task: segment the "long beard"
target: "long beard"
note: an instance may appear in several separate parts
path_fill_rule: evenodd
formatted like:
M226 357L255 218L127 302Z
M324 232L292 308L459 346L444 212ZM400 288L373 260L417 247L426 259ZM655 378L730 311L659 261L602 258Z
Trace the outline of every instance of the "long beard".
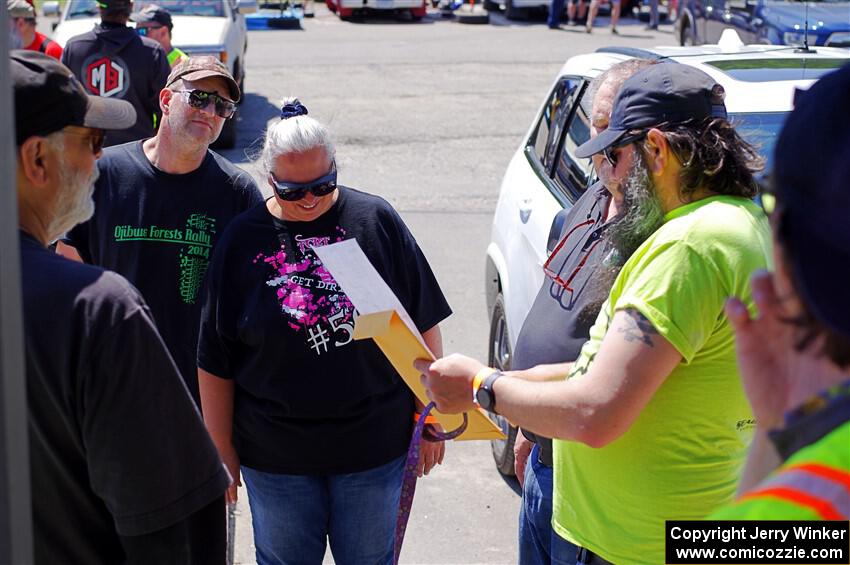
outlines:
M58 239L76 225L88 220L93 215L95 206L92 198L95 183L99 175L99 171L96 166L90 175L72 169L63 157L60 162L60 179L62 187L57 199L53 218L48 227L48 235L51 241Z
M648 169L642 154L636 150L636 158L622 186L623 194L623 210L608 229L606 234L616 253L615 263L622 265L637 249L647 239L664 223L664 214Z

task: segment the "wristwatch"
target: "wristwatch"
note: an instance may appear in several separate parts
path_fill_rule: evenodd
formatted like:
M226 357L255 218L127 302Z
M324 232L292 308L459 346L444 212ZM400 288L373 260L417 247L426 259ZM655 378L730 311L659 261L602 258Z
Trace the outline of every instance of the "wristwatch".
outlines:
M476 401L480 407L490 412L495 413L496 398L493 389L493 383L505 374L497 370L486 377L476 392Z

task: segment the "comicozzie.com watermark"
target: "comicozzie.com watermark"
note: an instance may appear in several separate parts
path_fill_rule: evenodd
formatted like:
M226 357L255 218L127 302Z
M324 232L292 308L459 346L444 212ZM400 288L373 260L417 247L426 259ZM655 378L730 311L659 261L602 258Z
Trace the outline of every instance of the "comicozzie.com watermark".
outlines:
M750 564L781 563L796 564L850 564L850 522L844 521L666 521L666 564Z

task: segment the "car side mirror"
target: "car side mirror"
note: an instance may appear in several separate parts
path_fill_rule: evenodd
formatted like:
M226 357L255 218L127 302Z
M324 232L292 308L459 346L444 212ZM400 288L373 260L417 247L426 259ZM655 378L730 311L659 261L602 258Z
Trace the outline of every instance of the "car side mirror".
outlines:
M551 225L547 241L547 257L551 254L561 239L561 235L568 215L572 208L567 208L559 211L555 216Z
M257 12L259 7L257 0L237 0L236 5L236 11L241 14L248 14Z
M60 9L58 1L48 1L43 3L42 8L42 14L47 17L52 17L60 15Z

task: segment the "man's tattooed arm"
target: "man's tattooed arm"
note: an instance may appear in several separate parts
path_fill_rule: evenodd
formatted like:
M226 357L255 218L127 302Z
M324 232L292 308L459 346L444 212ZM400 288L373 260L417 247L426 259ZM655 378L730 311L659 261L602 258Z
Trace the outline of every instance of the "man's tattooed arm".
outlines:
M658 332L647 318L643 314L636 310L630 308L623 311L627 314L627 327L618 329L624 335L624 339L630 342L639 341L650 347L654 347L652 340L652 335L658 335Z

